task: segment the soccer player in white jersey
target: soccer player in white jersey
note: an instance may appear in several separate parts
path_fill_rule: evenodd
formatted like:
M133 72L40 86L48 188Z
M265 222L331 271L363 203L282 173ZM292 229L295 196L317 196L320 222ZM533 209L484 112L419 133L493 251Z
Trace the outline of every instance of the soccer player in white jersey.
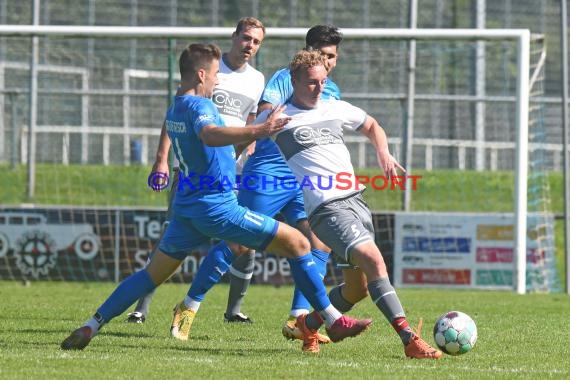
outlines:
M326 277L328 256L330 249L317 238L310 228L304 206L302 191L296 187L284 187L277 189L270 188L257 190L241 189L240 194L240 203L254 210L262 211L268 215L273 215L270 211L285 209L282 213L288 223L302 231L311 243L313 257L322 276ZM341 99L341 91L337 84L331 79L330 75L337 63L340 47L343 37L342 33L335 25L316 25L307 30L305 50L316 50L326 57L329 75L321 95L321 99ZM270 138L257 140L255 151L250 157L243 170L243 175L278 180L294 176L275 144ZM366 296L366 283L361 281L361 274L351 266L342 264L342 268L344 280L353 276L352 280L346 281L333 288L329 294L331 301L340 311L345 313ZM258 112L283 104L290 100L293 93L290 71L288 67L277 71L269 80L261 97ZM296 320L298 316L309 312L310 308L309 302L298 288L294 288L293 297L289 316L282 328L282 335L288 339L303 339L303 334L296 326ZM328 337L319 334L319 343L327 343Z
M223 53L219 66L218 81L213 93L212 99L226 125L233 125L237 126L249 124L255 119L258 104L265 85L264 75L249 64L260 48L265 35L265 28L261 21L253 17L246 17L239 20L232 35L232 45L228 52ZM224 314L225 321L251 323L251 319L240 311L241 303L247 289L253 268L253 263L246 254L236 259L230 268L231 276L227 310ZM168 154L171 144L163 126L156 157L151 173L160 172L169 174L168 163ZM147 318L153 292L140 299L133 312L128 314L127 321L134 323L143 323ZM237 160L236 171L239 175L248 155L247 148L241 146L242 152ZM176 188L178 179L177 164L174 168L172 188ZM167 221L171 213L172 193L167 213Z
M378 162L388 180L392 180L398 174L397 169L405 171L389 152L386 134L378 122L361 109L341 100L320 100L327 78L327 61L319 52L300 51L294 57L290 65L293 94L281 116L292 118L284 129L272 137L290 167L303 191L305 206L311 228L318 238L328 245L342 261L355 265L366 280L368 292L374 303L400 336L406 357L422 359L439 359L443 354L420 338L421 321L417 331L412 330L396 292L390 282L382 255L374 240L374 230L371 213L362 196L364 188L356 179L349 152L344 142L343 129L360 132L370 140L376 150ZM304 333L304 346L314 348L313 353L319 350L317 331L322 322L317 312L298 316L297 325ZM263 111L255 122L265 121L269 112ZM346 178L352 178L351 186L347 186ZM336 176L343 173L342 181Z

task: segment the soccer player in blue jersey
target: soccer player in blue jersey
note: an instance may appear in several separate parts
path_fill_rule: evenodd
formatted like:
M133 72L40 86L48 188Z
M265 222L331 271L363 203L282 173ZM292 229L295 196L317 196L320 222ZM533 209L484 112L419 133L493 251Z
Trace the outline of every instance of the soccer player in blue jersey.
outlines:
M289 65L294 94L285 104L283 115L292 118L285 127L272 137L301 187L310 226L317 235L342 261L357 266L354 270L363 279L357 280L356 289L364 279L370 297L375 305L390 323L401 339L406 357L421 359L440 359L442 352L432 347L421 338L421 321L416 332L409 325L402 305L390 281L384 259L374 239L375 234L371 213L361 193L366 189L356 179L349 152L344 142L343 130L356 131L367 137L375 148L379 166L388 180L392 180L403 168L390 153L386 133L376 120L361 109L341 100L321 100L321 95L326 84L328 75L327 60L318 52L305 50L297 53ZM319 313L313 313L297 316L297 327L302 331L306 350L316 353L319 349L317 330L321 324ZM270 114L270 110L261 112L255 122L264 121ZM346 181L338 179L339 172L347 175L343 178L352 178L347 187ZM345 278L346 287L351 286L352 279Z
M265 34L265 28L261 21L253 17L244 17L238 21L236 28L232 35L232 43L230 49L221 55L219 81L214 90L212 100L216 105L226 125L242 126L251 123L255 118L258 104L265 85L264 75L249 64L250 60L256 55L262 44ZM252 323L251 319L239 309L247 288L254 263L245 255L235 260L229 270L233 274L228 299L228 307L223 319L228 322ZM151 173L161 172L169 174L168 156L171 145L164 126L163 126L156 157ZM134 311L128 315L127 321L133 323L143 323L147 318L153 293L141 298L137 304ZM239 157L237 161L237 169L240 174L247 157L247 148ZM172 188L176 188L178 177L176 164L173 177ZM170 199L167 214L167 222L171 213L172 203Z
M310 230L304 208L302 191L299 190L293 174L282 157L276 145L269 139L258 139L254 151L244 166L241 178L248 178L247 183L240 187L238 194L238 202L249 209L271 216L281 213L288 224L300 230L311 242L311 252L322 279L326 275L328 255L328 248L322 244ZM316 25L309 29L306 35L306 49L316 49L326 56L331 68L335 66L342 35L338 28L328 25ZM243 289L240 297L230 297L225 315L241 315L240 305L251 278L254 266L255 251L250 250L239 257L242 264L242 273L230 270L231 279L230 294L233 288ZM261 97L260 110L287 102L293 91L288 69L282 69L275 73L267 85ZM292 314L283 327L282 334L289 339L303 339L303 333L295 326L296 317L309 312L310 304L297 287L294 292ZM197 275L191 286L188 294L192 302L192 310L196 313L208 290L212 286L208 279L202 280L202 276ZM324 97L340 99L340 90L333 81L329 80L325 86ZM223 242L212 248L219 251L236 253L243 249L236 244ZM335 293L331 293L331 301L346 312L345 300ZM329 343L330 339L326 335L318 334L320 343ZM272 186L271 183L282 183L278 186ZM364 297L361 291L357 293L359 297ZM359 299L352 297L355 304ZM366 284L362 284L362 288L366 290ZM204 286L203 281L209 285Z
M279 117L282 107L276 108L264 123L241 127L225 126L216 107L210 99L217 81L221 52L217 46L210 44L191 44L183 51L179 60L181 83L174 100L166 114L165 123L180 169L181 176L174 200L172 217L157 251L147 266L123 281L85 324L72 332L61 344L63 350L79 350L86 347L104 324L122 313L140 297L148 293L167 279L179 266L189 252L213 238L231 241L254 249L267 250L288 258L293 277L318 314L317 319L326 325L329 336L334 342L359 334L368 328L372 320L356 320L343 315L331 304L312 257L308 240L297 230L276 220L249 210L238 204L235 192L235 150L233 144L245 143L277 133L291 120L287 117ZM210 252L200 268L217 282L215 277L220 275L234 259L232 252L225 251L221 257ZM194 317L186 299L175 308L172 333L180 339L187 338L188 323Z

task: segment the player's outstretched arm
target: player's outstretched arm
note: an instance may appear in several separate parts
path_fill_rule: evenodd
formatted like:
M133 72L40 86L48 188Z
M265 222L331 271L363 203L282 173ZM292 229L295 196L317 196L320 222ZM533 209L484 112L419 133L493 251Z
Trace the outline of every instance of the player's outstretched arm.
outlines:
M265 101L261 101L258 105L257 113L258 117L263 111L273 109L274 105L271 103Z
M241 155L244 150L245 150L248 157L252 155L254 153L255 149L255 141L254 141L250 143L241 143L236 145L235 148L236 152L236 156L237 156ZM252 113L250 113L247 118L246 125L250 125L253 124L256 118L256 114Z
M280 117L281 113L285 107L281 106L274 108L265 121L261 123L243 127L234 127L230 126L221 128L213 124L208 125L203 128L200 133L201 140L208 146L223 146L244 143L248 143L260 138L268 137L282 130L286 124L290 121L291 117Z
M391 154L389 150L387 137L384 130L375 119L370 116L367 116L363 126L359 131L363 134L371 141L376 150L376 154L379 165L388 179L398 175L398 169L405 173L405 168L399 164L395 158Z

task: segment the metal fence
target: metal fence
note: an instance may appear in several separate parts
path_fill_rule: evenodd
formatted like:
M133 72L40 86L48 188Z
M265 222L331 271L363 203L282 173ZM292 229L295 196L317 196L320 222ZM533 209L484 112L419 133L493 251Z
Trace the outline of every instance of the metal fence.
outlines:
M42 128L38 136L38 162L109 164L127 164L134 160L146 163L153 157L165 105L174 83L166 81L178 48L192 41L153 39L44 38L39 40L38 91L38 123ZM436 41L417 45L417 74L415 82L414 166L428 170L438 168L511 170L514 156L512 111L514 103L514 47L506 41L484 47L484 60L480 61L481 45ZM42 25L90 25L233 26L239 16L256 15L269 26L309 26L316 23L334 23L341 27L409 27L410 1L355 1L348 5L338 1L214 1L207 4L199 1L170 1L159 3L144 0L100 3L93 0L75 3L71 8L63 1L40 2L39 20ZM544 79L544 94L534 100L543 102L546 137L539 147L548 151L546 169L560 170L562 165L560 80L551 74L558 64L555 28L558 3L553 1L518 1L515 8L510 1L486 2L443 1L423 1L419 4L417 27L525 27L537 32L545 32L549 53L546 57L547 74ZM333 79L342 87L344 98L364 108L378 118L389 134L393 148L398 154L406 111L409 49L405 40L384 42L345 40ZM4 111L0 121L0 162L16 164L25 160L27 142L30 38L2 37L0 41L0 108ZM302 39L273 40L268 36L254 64L268 77L288 62L288 58L303 44ZM25 4L11 0L0 0L0 24L30 24L32 15L31 2ZM357 135L347 139L359 167L375 165L374 155ZM229 37L215 39L223 48L228 46ZM484 142L479 141L482 121Z

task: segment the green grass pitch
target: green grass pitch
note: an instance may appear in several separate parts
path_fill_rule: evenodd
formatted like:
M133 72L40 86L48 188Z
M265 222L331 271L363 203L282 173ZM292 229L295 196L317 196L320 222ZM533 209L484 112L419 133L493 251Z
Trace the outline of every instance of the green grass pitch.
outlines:
M116 286L111 283L74 283L34 282L27 286L14 282L0 282L0 379L27 379L39 376L48 379L241 379L557 379L570 378L570 331L567 326L570 304L566 295L519 295L509 292L460 291L421 289L398 289L399 294L410 321L415 324L420 317L424 318L423 336L433 345L432 327L437 317L447 310L462 310L474 318L478 328L479 338L474 350L461 357L446 356L440 361L417 361L406 359L396 334L368 298L349 314L358 317L373 317L373 327L362 336L322 347L320 355L313 356L301 353L301 343L286 341L279 332L289 310L292 289L288 287L251 286L243 308L256 322L252 325L231 325L221 322L227 298L227 285L219 285L212 290L197 316L190 341L180 342L170 339L168 331L172 307L187 291L187 285L167 284L159 288L151 306L151 314L144 326L124 323L125 315L119 317L106 326L83 352L64 352L59 349L60 342L75 328L84 322ZM167 193L151 193L146 184L149 167L119 167L38 165L35 200L27 200L25 194L26 172L23 166L13 169L1 167L7 187L1 190L0 204L8 206L22 203L121 206L165 207ZM439 172L419 173L424 175L413 195L412 209L416 211L490 211L507 212L512 210L513 177L507 173ZM400 210L401 192L366 191L365 196L372 209L378 211ZM562 173L552 173L549 177L553 212L562 212ZM562 221L556 221L556 247L559 271L563 283L563 258ZM370 175L378 174L373 171L360 171Z
M432 327L437 317L447 310L461 310L473 317L478 326L479 340L472 351L460 357L445 356L439 361L423 361L406 359L396 334L369 299L365 299L350 314L357 317L373 317L373 328L358 337L323 346L319 355L302 354L300 341L286 341L279 332L289 310L292 289L288 287L251 286L243 308L256 322L251 325L224 324L222 316L227 298L227 284L219 285L210 292L197 315L189 341L181 342L170 338L168 332L172 307L187 291L187 285L167 284L156 290L149 318L143 326L124 323L126 313L109 323L84 351L69 352L60 350L59 345L69 332L83 323L115 287L110 283L73 283L35 282L25 285L15 282L0 282L2 305L0 309L0 379L28 379L40 376L47 379L266 379L523 379L570 378L569 347L570 331L567 327L570 304L564 295L517 295L511 292L460 291L424 289L399 289L399 294L409 319L414 325L422 316L424 320L423 336L433 345Z

